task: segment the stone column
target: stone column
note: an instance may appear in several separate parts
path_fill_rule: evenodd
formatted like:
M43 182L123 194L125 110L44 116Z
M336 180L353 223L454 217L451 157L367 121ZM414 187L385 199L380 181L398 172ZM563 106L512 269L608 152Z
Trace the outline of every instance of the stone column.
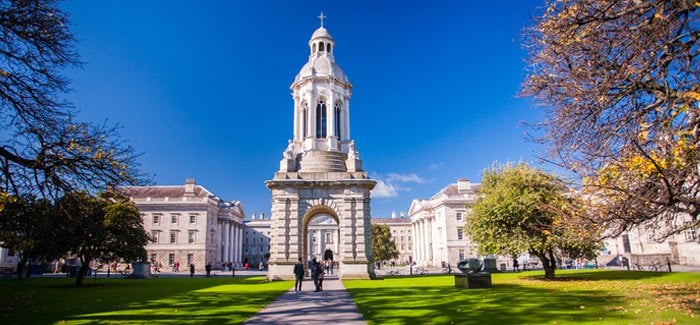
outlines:
M433 262L434 254L435 244L433 241L433 233L432 229L433 223L432 218L427 219L427 229L426 227L427 233L427 237L429 245L428 248L428 255L427 257L431 264L434 265L434 260Z
M231 239L231 248L227 257L228 261L229 262L233 262L234 258L233 259L234 254L234 250L238 247L237 239L235 235L235 230L237 226L238 225L234 222L233 222L229 230L229 235Z
M223 259L222 263L227 261L231 247L230 242L229 231L230 233L230 224L227 220L223 225L223 229L224 229L223 233L224 245L224 249L222 259Z
M416 245L417 241L416 239L415 222L412 222L411 225L412 249L411 251L412 255L412 261L415 261L417 257L416 250L417 252Z
M236 251L237 251L237 259L239 263L242 262L242 245L239 245L239 246ZM242 238L243 232L243 231L242 227L238 227L238 234L239 238Z

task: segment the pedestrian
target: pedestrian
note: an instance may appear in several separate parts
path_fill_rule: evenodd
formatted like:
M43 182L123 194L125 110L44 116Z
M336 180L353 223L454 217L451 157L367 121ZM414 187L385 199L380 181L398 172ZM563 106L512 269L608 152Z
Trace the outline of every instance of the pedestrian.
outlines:
M190 277L193 277L195 272L195 266L192 262L190 265Z
M318 270L319 274L318 279L318 289L319 291L323 291L322 284L323 284L324 276L323 265L319 262L317 265Z
M235 267L236 266L232 265L232 263L229 263L230 266L232 271L232 277L235 277Z
M263 265L262 260L259 264L259 270L263 270Z
M319 292L320 291L319 284L319 277L322 272L318 266L318 264L315 259L314 257L312 260L311 266L312 265L310 272L314 283L315 288L315 292Z
M515 257L513 260L513 271L518 271L518 272L520 271L519 267L519 263L517 259Z
M248 271L249 267L249 263L247 261L244 265L244 270L247 271Z
M302 285L304 274L305 273L302 261L302 258L300 257L294 267L294 274L296 279L295 286L295 292L300 292L302 289Z
M212 267L210 262L208 263L207 263L205 267L206 275L208 277L210 277L210 275Z

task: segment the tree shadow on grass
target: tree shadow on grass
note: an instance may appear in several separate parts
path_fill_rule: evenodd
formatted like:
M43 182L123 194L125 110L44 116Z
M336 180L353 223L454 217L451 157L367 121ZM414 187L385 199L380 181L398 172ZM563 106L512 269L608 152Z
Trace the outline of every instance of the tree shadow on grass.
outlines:
M241 322L255 313L291 287L291 282L265 283L262 277L256 278L168 278L139 280L127 279L112 279L92 287L75 288L58 279L51 279L18 285L2 286L3 295L0 296L0 316L12 323L51 323L64 321L68 323L112 323L181 322L200 323L213 321L218 323Z
M595 322L603 318L609 321L623 322L630 318L620 313L602 312L606 306L617 306L624 304L623 297L611 295L607 291L593 290L572 290L566 291L543 288L536 288L512 284L497 284L491 289L464 289L446 286L426 286L411 288L357 288L348 290L366 319L377 324L393 323L404 324L517 324L550 323L554 321L575 322Z
M612 280L641 280L646 279L659 278L667 276L672 273L657 272L637 271L577 271L579 272L562 273L558 273L554 279L545 281L592 281L603 280L607 281ZM526 276L523 276L522 279L535 280L545 280L543 275L530 275Z

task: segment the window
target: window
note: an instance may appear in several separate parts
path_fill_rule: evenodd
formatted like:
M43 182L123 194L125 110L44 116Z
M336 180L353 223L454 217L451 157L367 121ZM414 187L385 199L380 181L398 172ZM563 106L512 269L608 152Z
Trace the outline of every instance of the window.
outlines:
M457 231L457 238L458 240L462 240L464 239L463 230L464 229L458 228Z
M327 138L327 118L326 105L324 100L320 100L317 105L316 110L316 138Z
M327 46L327 51L330 52L331 52L331 43L328 43Z
M173 253L169 253L168 262L169 265L173 265L175 262L175 254Z
M188 254L187 255L187 265L189 265L193 263L193 255L194 254L190 253Z
M150 261L155 262L157 259L157 255L156 253L152 253L150 256Z
M171 215L171 223L173 224L177 224L178 222L178 216L176 215Z
M456 220L460 221L463 220L462 212L457 212L456 215Z
M170 243L177 243L177 231L171 231L170 234Z
M460 250L458 251L459 257L460 262L462 259L463 261L465 257L464 256L464 250Z
M8 249L8 251L7 256L10 257L14 257L16 253L14 249Z
M316 51L316 43L314 43L312 44L313 52L314 54Z
M331 233L326 233L325 236L326 234L326 239L324 239L328 242L332 241L331 240Z
M162 216L158 215L153 215L153 224L160 224L160 217Z
M324 44L325 43L321 42L319 44L319 51L322 52L324 51Z
M308 124L308 104L306 103L304 103L303 113L303 117L302 122L303 120L303 127L302 125L303 131L303 136L306 137L309 135Z
M189 223L192 224L196 224L197 216L195 215L190 215L189 218Z
M401 250L404 251L405 249L405 244L401 244Z
M690 227L684 231L685 237L686 240L690 241L694 241L698 239L697 232L697 227ZM689 222L685 223L687 224L691 223Z
M159 235L160 231L156 230L154 230L151 232L152 240L153 238L153 243L158 243L159 241Z
M196 232L195 230L191 230L189 231L188 232L188 243L195 243L196 237Z
M631 247L630 243L629 236L630 235L626 234L622 236L622 240L623 248L624 253L631 253Z
M336 102L334 107L335 113L335 122L334 120L335 126L335 133L334 135L339 138L340 138L341 120L341 109L340 102Z

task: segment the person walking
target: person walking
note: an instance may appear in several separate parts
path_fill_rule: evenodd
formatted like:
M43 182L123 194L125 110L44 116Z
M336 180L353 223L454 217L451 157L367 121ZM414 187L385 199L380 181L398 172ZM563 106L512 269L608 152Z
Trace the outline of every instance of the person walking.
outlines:
M319 292L320 290L319 285L319 281L320 273L322 273L322 269L319 267L319 263L317 263L315 258L313 258L312 261L311 274L314 284L315 288L315 292Z
M520 271L519 267L519 263L517 259L515 257L513 260L513 271L517 271L518 272Z
M205 269L206 273L206 277L210 277L210 275L212 267L210 262L206 264Z
M190 265L190 277L193 277L195 272L195 266L192 262Z
M300 257L294 267L294 274L296 279L295 286L295 292L299 292L302 291L302 285L304 274L305 273L302 261L302 258Z
M319 274L318 279L318 291L323 291L322 284L323 286L324 274L324 268L322 263L320 261L317 265L318 270Z

